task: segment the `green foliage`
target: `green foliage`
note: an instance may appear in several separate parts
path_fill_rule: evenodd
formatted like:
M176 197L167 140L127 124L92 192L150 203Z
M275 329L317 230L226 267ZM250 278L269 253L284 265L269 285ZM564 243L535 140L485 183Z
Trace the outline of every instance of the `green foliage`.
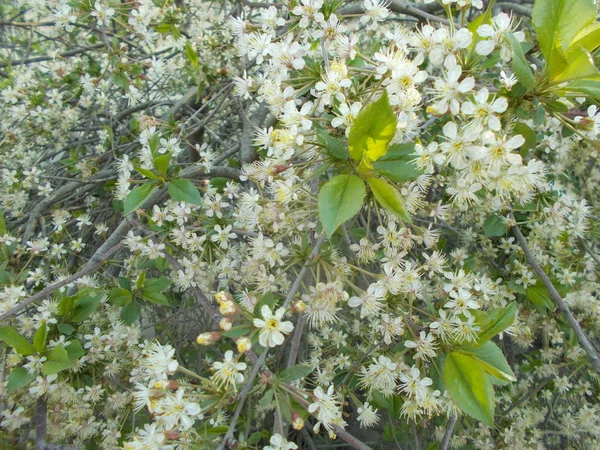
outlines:
M414 143L408 144L398 144L390 146L385 154L376 161L371 164L377 173L381 174L394 181L401 183L414 180L424 172L416 166L414 152Z
M18 353L25 356L31 355L35 353L36 351L35 347L12 326L0 326L0 340L6 344L11 347Z
M366 191L364 183L359 177L352 175L338 175L321 187L318 197L318 201L319 217L328 236L331 237L337 228L343 223L357 214L362 206Z
M288 368L281 372L278 376L279 381L286 383L290 383L299 379L303 378L312 373L313 369L306 365L297 365Z
M170 196L172 200L179 202L183 201L184 202L197 205L201 205L201 196L199 191L191 181L184 179L176 179L168 183L168 191Z
M504 307L495 309L488 313L475 310L470 313L474 314L480 327L476 347L482 346L493 337L502 332L510 326L511 326L515 319L517 310L517 305L515 301Z
M71 368L73 364L70 358L66 349L61 345L56 345L46 356L47 360L43 363L42 370L42 374L46 376L55 374L67 369Z
M506 38L510 41L512 48L512 69L517 78L525 88L530 89L534 87L535 83L532 70L527 61L520 42L516 39L512 33L505 33Z
M490 237L498 237L503 236L507 233L507 228L503 218L495 214L491 214L485 221L483 227L484 232L485 236Z
M479 360L467 354L456 352L450 352L446 358L443 374L443 380L447 391L452 399L462 411L489 426L493 426L494 422L494 409L495 403L493 386L484 369Z
M48 331L48 326L43 322L34 335L33 340L33 344L37 351L41 352L44 350L46 343Z
M124 204L124 214L127 215L133 212L139 208L153 193L156 187L154 183L150 182L147 182L142 185L135 188L129 193L125 199Z
M413 223L405 207L404 200L400 192L394 187L382 179L376 178L368 178L367 181L378 203L390 212L398 217L402 220L408 223Z
M7 392L11 393L26 386L32 382L36 378L36 374L29 374L25 368L21 367L17 367L11 371L8 377Z
M326 131L322 129L317 129L316 133L319 141L325 148L329 155L336 159L344 161L348 159L349 155L348 150L345 145L336 138L332 136Z
M387 152L388 145L394 136L396 131L397 118L389 102L388 93L384 90L382 96L376 101L367 105L361 110L353 124L348 138L349 148L349 153L352 159L357 161L361 161L361 165L367 168L372 168L371 163L377 160Z

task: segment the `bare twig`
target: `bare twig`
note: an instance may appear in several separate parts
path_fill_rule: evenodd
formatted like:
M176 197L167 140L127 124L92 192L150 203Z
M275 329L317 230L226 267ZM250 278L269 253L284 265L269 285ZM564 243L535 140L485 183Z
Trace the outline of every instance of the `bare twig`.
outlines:
M580 344L587 354L589 360L596 371L600 374L600 358L597 352L589 340L570 310L550 280L533 255L527 244L527 242L517 224L511 228L515 236L524 253L527 260L542 281L549 293L551 298L556 304L558 308L565 316L569 324L573 330ZM516 222L512 213L509 214L510 219Z
M440 444L439 450L448 450L450 443L450 441L455 425L457 421L457 415L455 414L449 418L445 432L442 440Z

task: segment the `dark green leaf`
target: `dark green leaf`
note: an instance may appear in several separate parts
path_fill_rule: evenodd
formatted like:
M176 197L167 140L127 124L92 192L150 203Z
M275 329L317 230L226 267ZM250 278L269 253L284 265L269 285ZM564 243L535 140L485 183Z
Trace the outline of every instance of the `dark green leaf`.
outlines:
M7 392L11 393L26 386L30 383L36 378L36 374L29 374L26 369L22 367L19 367L12 370L8 378Z
M67 354L70 361L76 360L85 355L85 351L82 346L80 341L77 339L73 339L69 341L69 345L66 348Z
M546 308L550 310L554 310L555 308L554 302L552 301L546 288L540 280L536 285L531 286L527 288L526 292L526 296L528 300L537 305Z
M485 236L490 237L496 237L503 236L507 233L507 228L503 218L495 214L491 214L485 221L483 227L484 232Z
M171 284L171 282L168 278L164 277L158 278L147 278L144 282L143 286L145 290L148 290L161 292L168 288Z
M255 328L250 326L242 325L240 326L234 327L229 330L222 333L222 335L227 337L234 338L238 338L250 334Z
M168 183L168 190L169 194L174 201L181 202L181 201L192 204L201 205L201 196L199 191L191 181L184 179L177 179Z
M160 305L168 306L169 302L166 296L161 293L157 291L150 291L144 290L142 293L142 298L152 303Z
M310 367L305 365L296 365L284 370L280 373L278 377L281 382L289 383L296 380L303 378L310 374L314 370Z
M534 88L535 82L532 70L526 58L520 43L512 33L506 32L504 34L511 44L512 48L512 70L521 84L528 89Z
M326 131L322 129L318 129L316 132L318 139L321 144L325 146L327 152L333 157L339 160L347 160L349 156L348 150L346 146L336 138L332 136Z
M75 305L73 313L71 320L76 323L81 322L86 319L95 312L100 302L105 294L105 291L93 290L83 296Z
M125 324L130 325L134 323L137 319L139 315L140 309L137 303L133 302L124 306L121 312L121 319Z
M366 191L364 183L359 177L352 175L338 175L321 187L318 197L318 201L319 217L328 236L331 237L337 228L343 223L351 218L358 213L362 206Z
M67 335L71 335L75 329L72 325L65 323L61 323L57 325L58 330L63 334Z
M520 122L513 127L513 131L515 135L521 135L525 140L525 142L521 148L521 152L525 152L529 150L535 149L537 145L537 138L535 133L532 128L524 123Z
M112 304L117 305L124 305L129 304L132 300L132 294L129 290L121 288L114 288L109 291L109 298Z

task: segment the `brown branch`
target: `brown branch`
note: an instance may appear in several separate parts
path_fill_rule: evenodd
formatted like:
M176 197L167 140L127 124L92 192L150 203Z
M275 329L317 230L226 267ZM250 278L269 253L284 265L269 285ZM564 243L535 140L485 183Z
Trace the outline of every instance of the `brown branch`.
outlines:
M55 57L49 56L40 56L22 60L2 62L0 62L0 68L8 67L12 67L36 62L40 62L57 59ZM89 47L82 48L66 51L58 54L57 57L63 58L87 52L88 51L93 50L104 47L105 45L104 43L100 43Z
M551 298L556 304L558 308L565 316L569 324L573 330L581 346L585 351L592 365L597 372L600 373L600 357L582 329L580 325L550 280L533 255L527 244L526 240L518 226L519 225L513 225L512 230L516 238L524 253L527 260L542 281L549 293ZM516 223L513 213L509 213L510 219Z
M0 322L4 321L33 303L44 298L57 289L69 284L84 276L97 270L103 263L106 260L123 248L123 244L120 243L106 251L101 253L89 260L87 264L78 272L58 282L43 289L4 313L0 315Z

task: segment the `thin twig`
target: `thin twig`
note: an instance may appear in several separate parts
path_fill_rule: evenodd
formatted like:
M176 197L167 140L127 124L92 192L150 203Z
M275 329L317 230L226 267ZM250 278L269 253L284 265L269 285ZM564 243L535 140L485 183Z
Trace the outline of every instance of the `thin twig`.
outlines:
M514 225L512 228L514 234L524 252L526 259L540 278L548 291L552 300L555 302L558 308L565 316L569 324L573 330L580 344L587 354L590 361L595 370L600 374L600 358L578 322L550 280L533 255L527 244L527 242L518 225ZM510 219L516 223L513 213L509 213Z
M455 414L451 416L449 420L442 440L440 444L439 450L448 450L450 443L451 438L455 425L457 421L457 415Z

